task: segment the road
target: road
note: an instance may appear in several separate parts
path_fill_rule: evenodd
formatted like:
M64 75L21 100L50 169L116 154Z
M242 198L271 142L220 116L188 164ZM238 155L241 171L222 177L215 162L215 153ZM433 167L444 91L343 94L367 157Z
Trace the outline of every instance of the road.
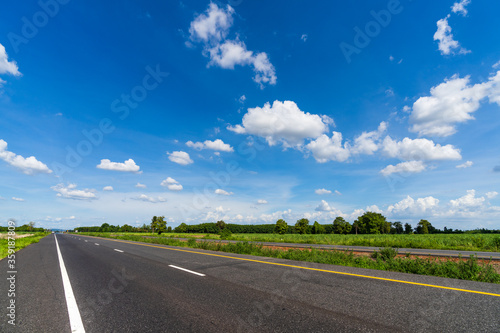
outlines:
M6 278L0 279L2 319L0 323L0 332L70 332L77 320L69 315L64 284L57 252L56 238L78 310L78 314L85 332L496 332L500 331L500 285L354 268L241 255L63 234L49 236L17 253L16 294L16 327L8 324L6 317L9 298L5 294L10 285ZM0 272L8 278L7 260L0 261Z
M475 256L480 259L493 260L500 260L500 252L472 251L442 250L432 249L398 248L398 254L407 254L425 256L448 257L456 258L463 257ZM251 241L248 243L260 244L264 246L274 246L290 248L312 248L330 250L344 250L358 252L363 252L372 253L379 250L380 247L357 246L337 245L316 244L300 243L283 243L271 242ZM213 240L200 238L202 239L195 239L198 241L230 243L236 243L242 241L230 240ZM188 238L175 238L181 240L188 240ZM144 236L148 238L154 238L154 236Z

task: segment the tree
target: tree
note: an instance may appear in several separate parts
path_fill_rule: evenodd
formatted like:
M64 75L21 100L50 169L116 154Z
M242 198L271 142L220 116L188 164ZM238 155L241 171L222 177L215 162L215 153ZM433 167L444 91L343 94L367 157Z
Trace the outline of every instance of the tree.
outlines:
M347 234L351 231L352 227L350 223L346 221L345 220L343 217L336 217L334 221L333 222L333 229L334 233L339 234Z
M175 232L182 233L186 233L188 228L187 224L185 223L181 223L179 226L174 229Z
M413 229L411 225L412 224L407 223L406 222L404 227L405 229L405 234L411 234Z
M325 228L316 221L315 221L312 228L312 233L315 234L321 234L325 233Z
M402 234L404 231L402 223L398 221L399 222L395 222L392 224L391 233L400 234Z
M29 230L32 231L35 225L35 222L29 222Z
M417 234L427 234L431 233L431 230L434 231L434 229L429 221L422 219L421 219L418 224L415 230Z
M295 225L295 229L297 233L302 234L306 234L309 226L309 220L304 218L303 218L299 220L298 219Z
M99 229L99 232L109 232L110 230L110 225L107 223L103 223Z
M288 230L288 226L286 222L283 219L279 219L276 223L276 225L274 229L274 233L281 234L285 234Z
M218 227L220 233L224 228L225 230L226 224L223 220L218 221L216 222L216 226Z
M160 217L153 216L151 226L153 232L157 232L159 236L162 232L166 231L166 226L167 222L164 220L164 216L158 216Z
M355 221L356 226L360 233L365 234L373 234L386 233L388 225L385 217L379 213L371 212L366 212ZM390 231L390 224L389 229Z

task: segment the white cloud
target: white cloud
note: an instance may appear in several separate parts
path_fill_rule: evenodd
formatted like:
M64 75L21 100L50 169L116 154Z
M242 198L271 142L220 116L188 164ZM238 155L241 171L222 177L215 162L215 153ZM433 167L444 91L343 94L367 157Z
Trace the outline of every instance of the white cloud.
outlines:
M5 48L1 43L0 45L0 74L10 74L16 76L20 76L21 74L18 69L18 67L15 61L8 61L8 56L6 52Z
M24 202L25 200L22 198L12 197L12 200L20 202Z
M192 21L189 29L191 42L202 42L204 46L204 55L209 57L210 61L209 65L213 65L228 69L234 69L235 65L248 66L252 66L255 74L254 81L259 84L262 89L265 84L275 85L277 80L274 67L270 62L267 54L263 52L257 53L247 50L246 44L238 39L231 40L226 38L233 23L233 19L234 9L227 4L226 9L220 8L215 3L210 3L209 7L206 12L199 15Z
M413 215L428 213L438 208L439 202L437 198L430 196L423 198L419 198L416 200L409 196L404 199L395 204L388 207L387 211L395 215L399 214L400 215L406 214Z
M238 100L239 102L243 104L245 102L246 98L245 94L244 96L243 94Z
M175 163L182 165L187 165L193 163L193 161L190 157L188 153L181 151L175 151L171 153L169 153L167 152L169 160Z
M467 210L471 208L475 208L481 206L485 202L485 198L483 197L476 197L475 194L475 190L467 190L467 194L455 200L450 200L450 203L453 208L464 210Z
M331 211L332 209L329 205L325 200L322 200L320 204L315 208L315 211Z
M221 140L217 139L213 141L207 140L202 143L203 142L197 142L195 143L191 141L186 142L186 146L199 150L208 149L218 151L228 152L232 152L235 150L230 145L225 143Z
M161 182L161 186L165 186L166 187L170 190L173 191L179 191L183 190L183 186L177 181L174 179L170 177L167 177L166 179Z
M410 131L417 132L421 135L439 136L443 137L451 135L456 132L456 124L466 122L474 118L471 114L479 108L481 99L488 97L490 102L500 104L500 70L495 75L490 77L486 82L476 84L472 86L469 84L470 78L469 76L462 78L455 75L450 79L445 79L445 81L437 86L431 88L430 92L431 96L420 97L414 104L410 119L411 126Z
M500 67L500 61L496 62L496 63L492 65L492 68L496 68L495 69L499 67Z
M331 191L323 188L321 189L316 189L315 192L317 195L321 195L330 194L333 192Z
M355 137L353 149L350 151L355 154L364 154L371 155L378 150L380 146L378 142L382 134L386 131L387 127L387 122L381 122L377 130L378 131L364 132L356 138Z
M441 54L445 55L454 54L454 49L459 49L458 53L463 54L470 53L470 51L465 49L460 46L459 42L453 39L453 35L451 32L451 28L448 23L449 14L448 16L444 18L437 21L437 30L435 33L433 38L438 41L438 47L441 52Z
M306 34L302 34L301 39L302 41L306 42L308 38L308 35Z
M108 159L102 159L99 165L95 166L100 169L107 170L125 172L142 173L142 171L140 171L140 167L137 165L133 159L129 159L127 160L123 163L116 162L112 162Z
M390 62L391 61L395 60L394 59L394 58L391 54L389 57Z
M400 163L395 166L393 165L389 165L380 171L381 175L387 176L394 173L419 173L425 170L426 168L425 164L421 161L407 161L409 162L404 162Z
M233 195L233 192L228 192L224 190L220 189L216 189L214 192L215 194L228 196Z
M159 203L166 202L166 199L159 197L156 198L148 196L144 194L140 194L140 195L136 197L132 197L131 199L135 200L148 202L153 203Z
M138 182L135 186L137 188L145 188L148 187L144 184L142 184Z
M265 138L269 145L275 145L281 142L286 147L299 146L303 144L303 140L307 138L316 138L328 130L328 126L320 116L315 114L305 113L299 109L297 105L292 101L275 101L273 104L267 103L262 107L249 108L242 120L242 125L228 126L228 129L239 134L247 134L256 135Z
M494 191L490 191L492 192L488 192L484 195L489 199L495 198L498 194L498 192Z
M471 161L467 161L464 163L456 166L456 168L468 168L472 166L473 164L473 162Z
M264 204L268 204L267 200L261 199L260 198L257 202L257 204L261 205Z
M76 190L77 184L68 184L68 186L63 186L65 185L61 183L50 188L57 192L57 196L60 197L69 199L80 200L92 200L97 198L95 194L95 190L86 189L82 190Z
M331 138L324 134L317 138L316 140L312 141L306 145L306 148L312 152L313 156L317 162L321 163L325 163L329 161L333 161L342 162L346 161L350 156L349 144L345 143L342 146L342 133L333 131Z
M337 190L336 189L334 193L338 195L342 195L342 193Z
M12 166L18 169L25 174L30 175L37 173L52 173L52 170L48 168L48 166L43 163L39 161L33 156L26 158L23 157L7 150L7 142L1 139L0 140L0 159L3 160Z
M451 145L442 146L439 144L435 144L432 140L424 139L411 139L406 137L401 141L395 141L387 135L383 142L383 150L384 154L390 157L408 161L444 160L461 160L460 150Z
M103 191L112 191L115 189L111 186L105 186L104 188L103 186Z
M466 16L468 12L466 8L465 7L470 4L470 0L462 0L459 2L454 3L452 7L451 8L454 13L459 13L463 15L461 16Z

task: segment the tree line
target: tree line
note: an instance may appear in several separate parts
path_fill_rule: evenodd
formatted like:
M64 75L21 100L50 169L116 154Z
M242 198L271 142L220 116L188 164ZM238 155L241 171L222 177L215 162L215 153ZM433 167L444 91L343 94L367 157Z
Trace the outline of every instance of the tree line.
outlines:
M389 222L382 214L374 212L367 212L360 216L351 224L342 217L336 217L332 223L328 224L321 224L316 221L312 224L308 219L304 218L297 220L295 224L288 224L285 220L279 219L275 224L258 224L246 225L226 223L221 220L216 222L204 223L194 225L190 225L183 223L174 228L168 226L164 216L153 216L150 224L145 223L140 227L134 227L127 224L121 226L115 226L105 223L100 226L90 227L81 227L75 228L76 231L83 232L135 232L156 233L160 234L165 232L188 233L206 233L219 234L224 231L227 233L266 233L289 234L405 234L466 233L500 233L500 230L477 229L469 231L455 230L446 227L442 230L434 227L428 220L421 219L415 227L408 223L397 222Z

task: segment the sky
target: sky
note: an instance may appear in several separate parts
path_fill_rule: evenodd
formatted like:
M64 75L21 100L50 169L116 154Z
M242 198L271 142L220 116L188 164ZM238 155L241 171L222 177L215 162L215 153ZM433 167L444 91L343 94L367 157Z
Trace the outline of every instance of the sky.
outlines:
M152 216L165 216L169 226L213 222L222 219L227 223L250 224L273 223L282 217L290 224L303 217L326 224L341 216L351 223L366 211L380 212L390 220L416 225L420 219L427 219L437 228L470 229L500 229L500 37L499 2L491 0L422 1L400 0L341 2L272 1L267 3L244 0L216 1L122 1L30 0L4 3L0 21L0 226L15 218L19 225L33 221L37 227L65 229L106 224L139 226L151 221Z

